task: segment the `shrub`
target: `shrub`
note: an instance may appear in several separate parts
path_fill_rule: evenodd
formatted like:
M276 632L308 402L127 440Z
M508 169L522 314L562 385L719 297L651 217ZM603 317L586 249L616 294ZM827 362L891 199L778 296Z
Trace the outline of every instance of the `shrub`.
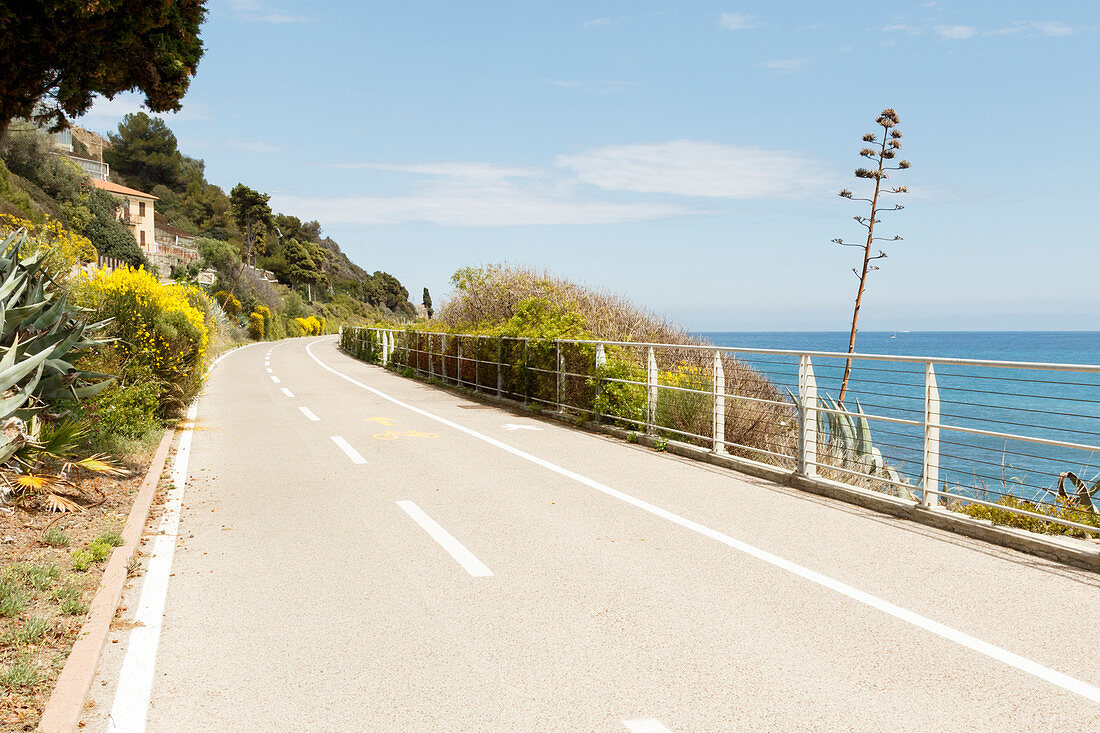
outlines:
M108 330L119 339L114 345L129 373L149 374L158 384L161 417L173 416L189 403L200 387L212 315L192 305L205 303L205 295L194 286L178 283L162 284L147 271L125 268L109 273L102 270L95 272L82 283L79 292L83 304L94 309L99 319L111 319Z
M153 378L141 379L131 375L129 384L110 387L93 400L86 411L93 431L100 436L109 435L118 435L133 439L140 438L159 426L159 415L161 385Z
M223 290L219 290L213 294L214 299L228 315L235 316L239 314L241 310L241 301L234 296Z
M249 315L249 335L254 339L259 340L263 340L265 336L265 325L263 316L259 313L254 311Z
M22 228L27 233L19 248L20 257L25 258L37 253L50 253L45 260L45 269L55 279L66 279L73 267L96 261L97 251L88 238L64 228L60 221L46 217L41 224L12 216L0 214L0 238Z

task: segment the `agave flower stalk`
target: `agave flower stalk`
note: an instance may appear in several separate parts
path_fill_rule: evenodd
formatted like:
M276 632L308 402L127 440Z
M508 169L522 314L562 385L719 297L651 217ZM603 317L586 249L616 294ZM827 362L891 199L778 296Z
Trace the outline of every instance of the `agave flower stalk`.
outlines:
M863 136L863 141L877 147L863 147L860 152L861 156L875 162L876 168L857 168L853 174L858 178L874 181L874 189L870 198L857 198L849 189L843 189L838 193L842 198L868 203L870 208L869 217L857 216L852 218L867 230L866 240L862 244L847 242L839 238L831 240L838 245L862 249L862 270L852 268L859 281L853 312L847 354L854 354L858 320L868 274L880 268L872 262L888 257L880 248L877 254L872 254L874 243L880 241L900 241L902 237L875 237L875 224L880 223L879 215L884 212L900 211L902 205L880 206L880 197L886 194L907 194L906 186L894 187L884 186L882 182L889 177L889 171L907 169L911 166L908 160L900 160L897 165L889 165L900 151L902 134L897 128L900 120L894 109L887 107L875 121L882 129L881 138L870 132ZM851 372L852 360L850 356L846 361L838 402L843 407Z

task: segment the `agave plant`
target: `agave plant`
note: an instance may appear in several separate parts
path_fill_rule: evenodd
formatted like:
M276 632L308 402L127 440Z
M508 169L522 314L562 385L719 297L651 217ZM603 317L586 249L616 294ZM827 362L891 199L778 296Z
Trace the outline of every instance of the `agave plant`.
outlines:
M822 395L829 411L817 410L817 430L820 442L824 445L827 462L844 469L856 471L871 477L879 477L887 480L878 489L908 499L916 499L915 495L907 488L909 480L888 464L880 450L873 445L869 422L858 400L856 404L857 410L855 415L845 410L827 394Z
M87 433L87 425L81 422L67 421L51 425L34 415L27 424L18 424L20 418L10 418L3 431L12 433L18 446L5 466L0 469L0 479L5 500L15 504L30 496L43 495L48 509L52 511L72 511L81 509L81 505L64 495L83 494L82 488L71 479L76 468L99 474L118 476L126 473L103 455L80 456L80 446Z
M0 472L9 488L34 465L28 458L31 452L43 453L41 434L46 430L34 417L37 409L59 399L79 399L97 394L112 381L108 376L78 369L74 364L86 351L106 342L93 337L105 323L88 324L83 310L68 304L66 294L43 268L51 252L40 250L22 259L20 252L28 236L24 230L17 230L0 241ZM66 466L78 465L80 461L66 461L59 475L67 475ZM38 479L24 478L24 484L34 484Z
M1092 498L1100 492L1100 475L1090 485L1069 470L1059 474L1057 486L1057 495L1068 503L1082 509L1094 513L1098 512ZM1065 485L1067 479L1075 490L1067 493Z

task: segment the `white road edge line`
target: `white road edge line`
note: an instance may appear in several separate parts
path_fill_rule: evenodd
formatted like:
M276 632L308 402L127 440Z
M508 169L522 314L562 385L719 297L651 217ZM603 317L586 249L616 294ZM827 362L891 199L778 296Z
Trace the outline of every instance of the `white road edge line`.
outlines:
M473 577L488 577L494 575L483 563L441 526L420 509L414 502L405 500L395 502L403 510L459 563Z
M367 462L346 440L339 436L330 436L332 441L349 457L354 464L366 464Z
M340 372L325 364L311 352L316 340L305 347L309 356L324 369L394 404L469 435L554 472L749 555L938 636L989 657L1094 702L1100 703L1100 688L904 608L842 582L637 498L444 418L403 402Z
M315 415L310 409L304 406L300 406L299 409L309 420L314 421L320 421L320 418Z
M671 731L656 719L638 719L634 720L627 720L623 721L625 727L633 733L671 733Z
M295 396L286 388L285 387L281 388L281 390L284 395L288 397L292 398Z
M279 384L280 382L279 378L273 375L272 374L271 378L274 383Z
M133 621L136 626L130 631L126 652L119 675L118 685L108 721L108 731L140 732L145 730L169 579L177 540L192 437L192 426L197 414L197 401L190 406L187 415L187 424L180 436L163 514L152 546L138 605Z

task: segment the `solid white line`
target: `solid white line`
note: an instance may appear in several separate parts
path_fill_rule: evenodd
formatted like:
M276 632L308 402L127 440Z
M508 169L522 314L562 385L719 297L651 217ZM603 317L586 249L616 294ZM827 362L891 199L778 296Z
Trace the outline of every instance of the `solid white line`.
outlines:
M339 436L330 436L333 441L351 459L354 464L366 464L367 462L346 440Z
M144 731L146 723L169 579L177 538L192 437L192 425L197 414L197 402L191 405L187 413L187 424L180 436L164 510L153 545L137 609L133 621L135 625L129 635L127 650L119 675L119 680L108 722L108 731Z
M730 547L922 629L996 660L1095 702L1100 702L1100 688L1062 673L1019 655L914 612L805 567L593 480L466 427L403 402L340 372L325 364L312 353L313 341L306 348L308 355L324 369L392 403L476 438L533 463Z
M280 382L279 378L273 375L272 374L271 378L275 384L281 383Z
M290 392L287 388L283 387L281 390L285 396L292 398L294 397L293 393Z
M481 561L436 522L425 513L412 501L405 500L395 502L461 565L471 575L475 577L486 577L494 575Z
M306 417L312 421L320 421L320 418L315 415L310 409L304 406L300 406L299 409Z
M623 721L624 725L633 733L671 733L671 731L656 719L639 719Z

